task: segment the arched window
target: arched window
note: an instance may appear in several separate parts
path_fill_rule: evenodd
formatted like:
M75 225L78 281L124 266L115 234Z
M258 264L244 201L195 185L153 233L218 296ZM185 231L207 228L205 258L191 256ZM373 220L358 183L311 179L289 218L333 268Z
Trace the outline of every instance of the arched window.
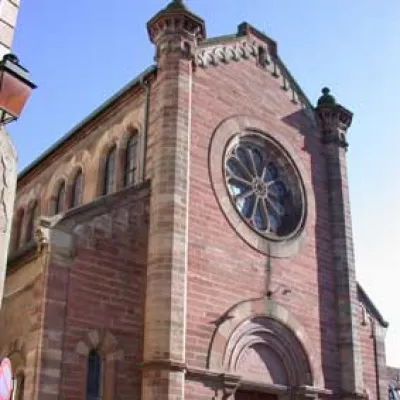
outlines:
M26 241L29 242L34 239L35 231L35 222L38 216L39 209L38 204L39 203L35 202L29 211L27 228L26 233Z
M100 354L95 350L91 350L89 353L87 363L87 381L86 400L99 400L102 395L102 360Z
M104 170L103 183L103 189L102 194L105 195L110 193L114 191L115 171L116 146L114 145L109 151L107 154L105 162Z
M57 190L55 194L53 206L53 214L55 215L60 213L64 210L65 204L65 191L66 193L65 185L65 181L61 181L58 185Z
M23 232L24 214L25 214L23 209L22 209L17 212L14 228L13 241L13 248L14 250L18 250L21 246L23 243Z
M83 177L82 170L79 170L76 174L73 181L71 190L71 194L70 207L72 208L77 206L81 204L82 202L83 181Z
M126 148L125 153L124 177L124 187L129 186L137 182L137 170L138 172L137 163L138 135L136 131L135 134L129 138Z

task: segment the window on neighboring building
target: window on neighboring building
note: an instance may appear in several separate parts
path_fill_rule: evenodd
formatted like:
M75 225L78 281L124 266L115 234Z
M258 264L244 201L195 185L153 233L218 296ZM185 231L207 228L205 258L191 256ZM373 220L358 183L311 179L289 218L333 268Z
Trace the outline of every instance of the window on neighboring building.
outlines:
M138 134L136 130L135 132L128 140L125 152L124 180L124 186L128 186L136 183L138 178L137 175L138 170L137 165L138 153L137 155L138 149Z
M57 190L55 194L53 206L53 214L55 215L60 213L64 211L65 203L65 194L66 190L65 185L65 181L61 181L58 185Z
M72 208L77 206L81 204L82 202L83 181L83 177L82 170L79 170L75 175L72 185L71 192L71 196L70 207Z
M107 154L105 162L104 170L103 183L103 189L102 194L105 195L110 193L114 191L115 171L116 146L114 145L109 151Z
M16 219L14 227L14 235L13 246L14 250L15 250L19 249L23 242L23 232L24 214L24 210L22 209L20 210L19 210L16 216Z
M35 231L35 222L38 216L39 209L38 204L39 203L35 202L29 211L27 228L26 233L26 241L29 242L34 239Z
M87 363L87 381L86 400L100 400L102 393L102 358L96 350L91 350L89 353Z

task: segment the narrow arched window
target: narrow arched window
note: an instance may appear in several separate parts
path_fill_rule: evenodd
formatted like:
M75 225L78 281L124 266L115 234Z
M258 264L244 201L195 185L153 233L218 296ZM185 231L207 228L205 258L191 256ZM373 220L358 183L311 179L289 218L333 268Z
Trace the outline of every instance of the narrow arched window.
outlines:
M114 190L115 172L116 145L115 147L114 145L109 151L107 154L105 162L104 170L103 189L102 194L105 195L110 193Z
M29 242L34 239L35 231L35 222L38 217L39 208L37 202L35 202L29 211L27 227L26 234L26 241Z
M25 214L23 209L22 209L17 212L14 228L14 232L13 237L14 237L13 242L13 249L16 250L20 248L23 243L23 232L24 214Z
M124 182L124 187L129 186L137 182L137 174L138 168L137 161L138 137L137 132L132 136L130 137L127 143L125 154Z
M61 181L58 186L55 194L53 208L53 214L55 215L60 213L64 210L65 204L65 194L66 190L65 185L65 181Z
M81 204L82 202L83 181L83 177L82 170L79 170L75 175L73 182L72 181L71 196L70 207L72 208L77 206Z
M100 354L95 350L91 350L89 353L87 363L87 378L86 376L87 381L86 400L98 400L101 398L102 386L102 360Z

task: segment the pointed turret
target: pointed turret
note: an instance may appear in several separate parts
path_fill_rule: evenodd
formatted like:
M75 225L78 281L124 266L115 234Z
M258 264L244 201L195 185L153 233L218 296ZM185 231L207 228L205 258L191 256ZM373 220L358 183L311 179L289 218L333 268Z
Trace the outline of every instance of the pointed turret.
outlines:
M334 271L336 276L336 288L337 322L339 331L338 342L341 368L341 392L347 394L342 396L348 400L363 397L364 388L362 361L357 312L359 305L357 298L357 288L354 255L350 204L348 186L346 154L347 144L346 136L352 121L352 113L337 102L334 96L332 96L329 89L325 87L322 91L322 95L319 99L315 110L317 117L325 155L327 171L327 188L329 199L331 238Z
M347 148L348 144L346 139L347 131L351 124L353 115L351 112L336 102L335 97L331 95L329 88L325 87L322 90L322 95L318 100L316 110L316 112L322 136L325 143L329 143L333 142L342 147Z
M147 27L150 40L156 47L156 59L158 60L161 55L172 52L181 51L183 55L187 56L193 53L193 48L200 41L206 37L206 32L204 20L189 10L182 0L174 0L159 12L148 22Z

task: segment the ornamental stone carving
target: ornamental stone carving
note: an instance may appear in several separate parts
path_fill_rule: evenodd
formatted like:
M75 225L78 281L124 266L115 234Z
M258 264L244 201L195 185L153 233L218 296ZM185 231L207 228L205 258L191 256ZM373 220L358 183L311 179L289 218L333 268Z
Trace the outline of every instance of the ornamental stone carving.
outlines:
M228 43L222 43L202 45L197 48L194 57L194 65L202 68L213 67L243 60L249 60L255 62L272 76L280 82L281 89L287 92L290 99L295 104L299 103L305 111L314 126L316 124L313 108L309 101L299 88L297 84L290 75L278 57L274 56L269 52L268 47L254 40L252 41L242 39Z

